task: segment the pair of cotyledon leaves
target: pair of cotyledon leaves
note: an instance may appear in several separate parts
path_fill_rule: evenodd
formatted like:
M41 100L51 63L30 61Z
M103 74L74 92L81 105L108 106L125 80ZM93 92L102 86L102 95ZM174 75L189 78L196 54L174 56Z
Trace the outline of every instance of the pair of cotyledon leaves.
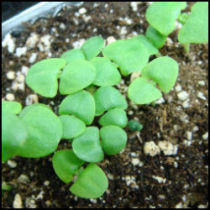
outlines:
M180 16L181 10L185 9L187 5L186 2L153 2L149 7L146 12L146 18L150 25L147 30L146 37L159 49L164 43L168 35L173 32L176 26L176 21ZM208 43L208 2L196 2L192 7L191 12L188 16L183 23L183 25L178 34L178 41L183 44L192 43Z

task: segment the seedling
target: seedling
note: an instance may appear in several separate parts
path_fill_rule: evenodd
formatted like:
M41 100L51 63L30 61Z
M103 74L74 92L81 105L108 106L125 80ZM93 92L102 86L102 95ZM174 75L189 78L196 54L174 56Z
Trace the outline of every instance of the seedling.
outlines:
M143 127L143 125L136 120L131 120L128 122L128 126L129 130L134 131L141 131Z
M189 49L189 44L192 43L208 43L208 2L197 2L192 6L191 13L188 17L185 12L185 17L183 20L183 15L181 20L183 24L183 25L178 34L178 39L180 43L184 44L185 48L185 49L188 53Z

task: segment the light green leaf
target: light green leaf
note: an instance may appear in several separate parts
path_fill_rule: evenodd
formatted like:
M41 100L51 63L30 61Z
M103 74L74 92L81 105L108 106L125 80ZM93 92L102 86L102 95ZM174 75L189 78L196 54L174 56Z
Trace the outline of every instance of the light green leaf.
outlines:
M62 57L66 62L67 64L71 62L72 61L79 59L84 59L85 61L85 57L81 49L72 49L70 50L69 50L65 52L61 55L61 59Z
M113 87L107 86L109 87L101 87L95 91L94 95L96 106L96 115L100 115L104 113L102 112L115 108L119 108L126 109L127 107L127 103L125 98L118 90Z
M102 169L95 164L94 163L90 163L79 175L78 178L74 184L70 187L70 191L75 195L79 197L86 198L97 198L103 195L103 194L106 190L108 187L108 180Z
M19 118L14 114L10 112L4 112L3 110L2 115L2 162L5 162L12 157L16 155L19 149L24 143L26 139L28 134L25 126L21 119Z
M17 113L21 112L22 108L22 106L19 102L13 101L6 101L2 100L2 112L9 112L15 114L19 114Z
M86 127L85 128L85 123L76 117L74 116L64 115L59 116L59 117L62 123L63 127L63 136L62 138L66 139L70 139L74 138L78 136L84 132Z
M107 58L101 57L96 57L92 59L91 62L95 67L96 69L96 77L93 83L94 84L100 86L110 86L115 85L119 83L121 79L121 76L114 64Z
M63 134L63 131L62 124L59 118L54 114L52 110L46 106L42 104L34 104L24 108L22 112L20 113L20 117L25 125L28 132L28 137L27 137L25 142L22 146L18 152L18 155L23 156L21 157L36 158L45 156L55 151Z
M110 110L102 116L99 120L99 124L103 126L110 125L114 125L124 128L126 126L128 121L126 113L123 109L117 108L115 108Z
M77 92L90 85L95 79L96 75L96 71L94 66L89 62L85 60L76 60L68 63L66 67L64 69L61 75L60 80L59 90L61 94L65 95L66 94L71 94Z
M159 49L160 48L163 46L166 40L167 36L165 36L161 34L155 29L151 26L149 26L146 31L146 36L149 41L157 48Z
M121 73L125 76L126 76L133 72L140 72L144 66L145 66L148 61L149 57L149 53L142 43L137 39L128 39L124 40L119 40L112 43L105 47L102 52L104 56L115 62L120 67Z
M110 125L102 128L100 130L101 143L105 153L108 155L114 155L119 153L125 148L127 140L127 135L125 131L121 128L117 126Z
M85 57L88 59L86 60L90 60L99 54L103 48L105 43L102 37L100 36L95 36L90 38L82 45L81 49L85 55Z
M67 150L67 149L65 150L61 150L56 152L53 156L52 160L53 168L58 177L63 181L63 182L68 183L72 181L73 176L77 171L84 163L85 162L81 160L76 157L72 150Z
M173 87L176 81L178 74L178 66L177 62L173 59L167 56L162 56L164 57L160 57L153 60L144 68L142 72L142 76L151 79L157 83L162 91L166 93L168 93Z
M178 17L181 11L182 10L187 6L186 2L153 2L148 8L146 11L146 18L150 25L153 27L162 34L166 36L172 32L175 28L176 24L176 20Z
M133 101L133 103L138 104L148 104L160 98L161 98L162 95L160 91L156 88L154 84L149 81L145 80L147 79L142 78L138 77L140 78L135 79L130 85L128 89L128 95L129 99Z
M178 34L178 38L179 42L184 44L191 43L208 43L208 2L197 2L193 5L192 9L192 13L189 16L185 23L180 30Z
M84 90L83 90L68 96L64 98L59 107L59 114L62 115L66 115L71 114L69 115L74 115L83 121L88 125L92 123L95 115L95 101L92 95L88 92Z
M98 162L103 160L104 156L104 154L102 148L100 144L99 137L99 131L97 127L88 127L83 134L73 140L72 147L74 152L78 158L87 162Z
M58 85L57 79L59 75L60 71L65 65L66 63L64 59L60 58L49 58L40 61L31 66L26 77L26 84L34 91L42 96L51 98L55 97L57 93Z
M146 36L142 35L137 35L139 36L132 37L132 39L138 39L143 44L146 49L147 47L148 52L150 56L158 53L158 49L155 47L154 46L152 43L152 42L149 41Z

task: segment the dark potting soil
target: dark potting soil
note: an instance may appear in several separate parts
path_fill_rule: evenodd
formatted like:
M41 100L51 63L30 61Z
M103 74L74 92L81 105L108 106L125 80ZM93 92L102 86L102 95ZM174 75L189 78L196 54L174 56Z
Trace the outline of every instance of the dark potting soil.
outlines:
M4 191L2 197L2 207L7 208L15 207L42 208L54 207L63 208L93 207L98 208L124 208L128 207L133 208L181 208L208 207L208 44L190 45L190 53L185 53L183 47L177 42L177 34L175 30L169 37L164 47L160 50L160 54L171 56L179 63L179 76L175 86L168 94L164 94L162 100L154 104L139 106L130 103L127 112L129 119L138 119L144 126L141 132L132 132L127 129L128 141L126 148L122 153L112 156L105 156L105 160L97 164L105 171L109 181L109 187L102 197L97 199L84 199L74 196L69 190L70 184L64 184L56 175L53 170L51 161L52 155L37 159L26 159L19 157L15 157L2 166L2 181L12 186L11 191ZM47 57L58 57L65 51L81 45L84 40L96 35L100 35L109 42L110 38L121 39L144 33L148 25L145 19L145 13L148 3L126 2L86 2L77 7L67 7L61 10L56 17L51 17L40 19L33 24L24 23L25 29L21 34L13 33L10 38L10 44L4 44L2 55L2 99L19 101L24 106L37 100L37 96L24 82L24 75L32 64ZM172 144L177 146L178 150L171 155L167 155L162 152L158 155L152 157L144 153L143 147L146 142L152 141L157 144L160 140L165 140ZM59 104L64 97L58 94L54 99L47 99L38 95L38 101L49 105L56 113ZM122 83L116 87L127 96L127 88L130 82L130 77L124 77ZM70 143L62 140L57 149L70 148ZM193 3L188 3L187 12ZM15 73L15 78L10 76ZM29 37L33 37L30 43ZM35 97L29 97L32 93ZM11 42L15 45L11 47Z

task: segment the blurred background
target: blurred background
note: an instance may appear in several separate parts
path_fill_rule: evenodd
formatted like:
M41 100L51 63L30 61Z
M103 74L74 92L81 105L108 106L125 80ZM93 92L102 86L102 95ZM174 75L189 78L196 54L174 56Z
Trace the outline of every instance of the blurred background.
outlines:
M22 11L40 2L15 2L3 1L5 2L1 2L2 6L2 22L3 22L15 15L20 13Z

